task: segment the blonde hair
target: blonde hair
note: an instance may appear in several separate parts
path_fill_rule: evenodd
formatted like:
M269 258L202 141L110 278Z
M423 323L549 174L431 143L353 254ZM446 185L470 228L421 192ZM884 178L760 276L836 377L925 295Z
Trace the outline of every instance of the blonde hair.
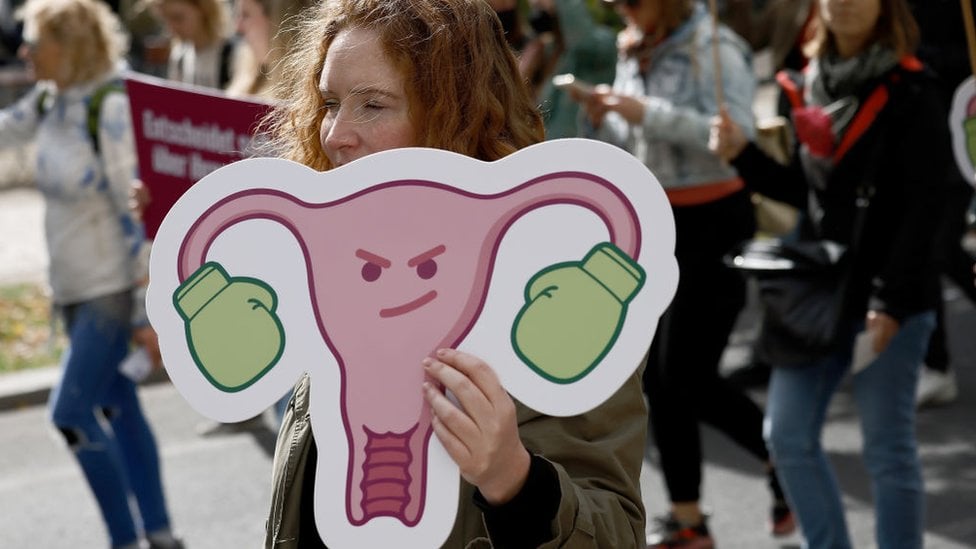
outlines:
M498 18L485 0L328 0L309 12L299 29L299 42L293 54L285 58L278 96L288 100L266 120L276 150L285 157L319 170L331 169L332 165L320 146L319 129L324 115L323 102L318 86L324 61L331 43L340 32L349 28L369 29L379 33L381 47L404 77L410 118L416 132L417 145L451 151L488 161L499 159L519 149L542 140L544 133L541 116L534 106L529 90L519 75L517 62L506 41Z
M118 18L105 3L99 0L28 0L17 13L25 22L25 35L34 34L36 38L41 35L54 40L62 46L62 60L60 85L68 86L91 81L115 68L128 50L128 38Z
M901 57L914 54L920 41L920 31L913 15L905 0L880 0L880 13L874 29L874 36L871 43L879 43L895 52L897 56ZM814 35L803 47L804 54L809 58L820 57L836 50L835 37L824 23L818 1L817 8L811 23Z
M201 13L201 26L205 45L210 46L228 35L229 22L225 0L145 0L142 8L148 8L155 12L164 4L179 2L190 5Z
M265 59L256 59L250 48L242 47L235 61L234 76L226 88L229 95L272 95L272 84L280 80L280 62L294 46L299 31L297 22L301 13L306 9L316 4L318 0L255 0L269 22L272 34L269 52Z

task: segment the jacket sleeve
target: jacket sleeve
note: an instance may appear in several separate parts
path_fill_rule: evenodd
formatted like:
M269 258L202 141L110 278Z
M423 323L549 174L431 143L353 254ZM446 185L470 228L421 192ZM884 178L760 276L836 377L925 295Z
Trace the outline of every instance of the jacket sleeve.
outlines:
M903 110L893 126L899 128L899 136L887 140L890 151L880 156L895 164L887 173L894 174L903 193L903 211L891 240L891 251L875 280L871 308L883 311L900 320L923 307L919 301L921 284L931 273L941 220L947 193L947 171L952 165L950 136L942 105L934 85L925 86L928 81L920 86L919 92L903 102Z
M798 156L794 153L791 164L785 166L780 164L763 152L754 142L750 142L742 152L731 163L750 190L779 201L786 203L802 210L807 207L808 189L805 176L801 168Z
M24 145L32 140L36 133L39 120L38 103L42 89L41 85L36 85L16 102L0 111L0 149Z
M716 68L711 47L711 38L706 40L698 39L694 45L695 50L691 77L697 79L697 88L700 95L697 108L676 106L668 98L652 97L642 98L644 113L642 124L645 136L701 150L707 151L711 120L719 111L716 93ZM724 102L732 118L751 140L755 135L754 118L752 108L756 86L749 55L744 49L745 45L723 27L719 35L719 55L721 67L721 77Z
M107 191L122 229L129 252L134 284L143 281L148 275L148 264L145 251L144 232L140 222L133 213L129 205L130 192L133 181L137 176L137 163L132 125L127 96L123 93L109 93L104 97L99 114L98 136L101 160L107 185ZM140 326L148 324L145 308L144 287L134 293L133 325Z
M569 547L590 548L628 548L645 546L645 512L641 498L639 479L646 438L647 411L642 392L641 377L644 368L639 368L611 398L590 412L576 416L559 418L540 414L523 406L519 407L520 430L523 441L529 451L548 462L546 470L554 472L559 492L558 509L550 524L552 538L539 546L543 548ZM495 541L498 531L493 532L489 524L489 536Z

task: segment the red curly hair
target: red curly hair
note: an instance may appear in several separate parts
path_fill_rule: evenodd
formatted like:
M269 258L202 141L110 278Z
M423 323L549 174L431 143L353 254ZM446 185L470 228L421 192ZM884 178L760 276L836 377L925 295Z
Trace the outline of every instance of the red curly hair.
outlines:
M263 123L270 132L273 150L280 155L318 170L326 170L334 167L320 146L319 131L324 114L322 98L318 86L324 61L332 42L341 31L350 28L362 28L377 32L384 52L404 77L410 117L419 146L443 149L487 161L496 160L544 138L542 119L525 83L520 77L516 60L506 41L498 18L485 0L328 0L308 13L300 25L296 47L283 62L281 82L275 96L286 99Z

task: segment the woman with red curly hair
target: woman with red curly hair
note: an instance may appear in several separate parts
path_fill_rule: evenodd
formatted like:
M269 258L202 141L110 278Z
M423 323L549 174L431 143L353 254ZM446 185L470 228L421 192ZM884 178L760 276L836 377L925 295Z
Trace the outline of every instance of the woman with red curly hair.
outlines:
M329 170L378 151L411 146L439 148L491 162L544 139L543 123L519 72L497 16L484 0L336 0L327 2L310 15L299 33L303 40L285 63L283 86L276 96L290 98L269 122L279 154L319 170ZM423 363L429 377L460 397L459 406L432 387L422 389L432 412L434 432L463 475L460 510L445 547L464 547L477 540L498 547L643 547L645 516L638 483L646 437L646 411L637 370L606 403L581 416L559 418L542 415L511 399L492 369L477 357L446 348ZM283 421L275 458L273 503L265 546L321 547L311 508L316 448L308 417L308 376L298 384Z

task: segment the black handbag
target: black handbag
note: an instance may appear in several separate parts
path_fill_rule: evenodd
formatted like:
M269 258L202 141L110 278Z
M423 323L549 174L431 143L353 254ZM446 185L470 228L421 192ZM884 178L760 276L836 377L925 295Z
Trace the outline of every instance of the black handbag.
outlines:
M748 241L726 257L726 261L733 268L744 271L756 281L762 312L762 322L755 348L758 359L781 368L806 364L835 350L836 342L844 324L844 308L848 275L846 250L838 244L825 240L787 241L775 239L758 239Z
M873 188L863 184L857 189L858 201L850 247L825 239L796 240L764 239L750 239L725 256L725 263L732 268L742 271L755 280L763 316L755 349L758 358L776 367L794 367L806 365L837 350L841 337L849 331L852 320L846 313L847 291L851 275L850 263L859 243Z

